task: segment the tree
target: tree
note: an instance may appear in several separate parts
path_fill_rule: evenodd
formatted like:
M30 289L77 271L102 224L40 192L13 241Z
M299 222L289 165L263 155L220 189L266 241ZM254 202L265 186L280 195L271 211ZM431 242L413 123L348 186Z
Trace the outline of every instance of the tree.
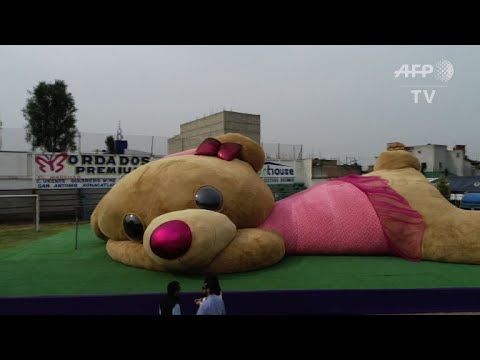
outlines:
M114 137L112 136L108 136L105 141L106 147L107 148L107 152L111 154L115 154L115 144Z
M76 151L75 136L77 131L75 113L77 110L72 94L67 91L67 86L63 80L55 80L53 84L41 81L33 90L27 93L32 96L27 99L26 105L22 110L23 114L27 122L26 128L26 141L32 144L34 148L39 147L48 152L60 152L69 150Z
M450 200L451 188L446 177L442 175L443 176L440 176L438 181L435 186L436 186L437 190L448 200Z

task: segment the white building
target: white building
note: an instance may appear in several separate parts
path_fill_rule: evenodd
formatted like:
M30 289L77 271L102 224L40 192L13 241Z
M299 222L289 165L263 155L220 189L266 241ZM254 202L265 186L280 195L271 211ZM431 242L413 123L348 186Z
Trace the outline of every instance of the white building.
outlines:
M458 176L471 176L480 175L480 169L478 166L479 162L470 160L466 155L466 149L465 145L456 145L450 150L446 145L426 144L406 147L406 149L414 154L419 160L424 173L446 173Z

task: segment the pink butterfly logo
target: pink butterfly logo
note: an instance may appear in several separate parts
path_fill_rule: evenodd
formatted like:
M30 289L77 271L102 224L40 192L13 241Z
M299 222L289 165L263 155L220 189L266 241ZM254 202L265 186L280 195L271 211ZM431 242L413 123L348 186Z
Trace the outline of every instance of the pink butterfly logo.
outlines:
M36 156L35 162L39 165L39 167L40 171L45 172L47 171L45 169L47 165L48 166L50 171L55 171L53 172L57 173L64 169L64 167L63 163L66 159L69 156L65 153L61 153L54 156L50 156L50 160L47 155L41 156Z

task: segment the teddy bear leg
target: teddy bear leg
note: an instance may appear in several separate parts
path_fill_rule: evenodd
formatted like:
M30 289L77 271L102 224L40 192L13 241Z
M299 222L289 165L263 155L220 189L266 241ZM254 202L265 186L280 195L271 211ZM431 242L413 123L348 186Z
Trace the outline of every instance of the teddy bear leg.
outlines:
M428 224L424 235L423 254L424 259L443 262L470 264L480 264L480 211L476 211L462 210L454 207L453 209L442 214L438 214L438 220L432 225Z
M413 168L409 168L390 170L380 170L369 173L365 176L379 176L387 180L392 188L402 195L412 208L420 213L425 223L425 229L422 246L422 258L426 260L455 263L480 264L480 211L471 211L458 209L442 196L440 192L418 171Z

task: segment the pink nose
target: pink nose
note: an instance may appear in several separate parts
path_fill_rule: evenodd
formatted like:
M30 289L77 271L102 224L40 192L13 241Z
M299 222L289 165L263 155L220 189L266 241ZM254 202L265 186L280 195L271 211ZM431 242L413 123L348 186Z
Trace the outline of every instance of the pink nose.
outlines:
M192 238L191 230L185 222L178 220L174 220L163 223L152 232L150 239L150 246L153 252L158 256L165 259L174 259L179 257L186 253L191 246Z

